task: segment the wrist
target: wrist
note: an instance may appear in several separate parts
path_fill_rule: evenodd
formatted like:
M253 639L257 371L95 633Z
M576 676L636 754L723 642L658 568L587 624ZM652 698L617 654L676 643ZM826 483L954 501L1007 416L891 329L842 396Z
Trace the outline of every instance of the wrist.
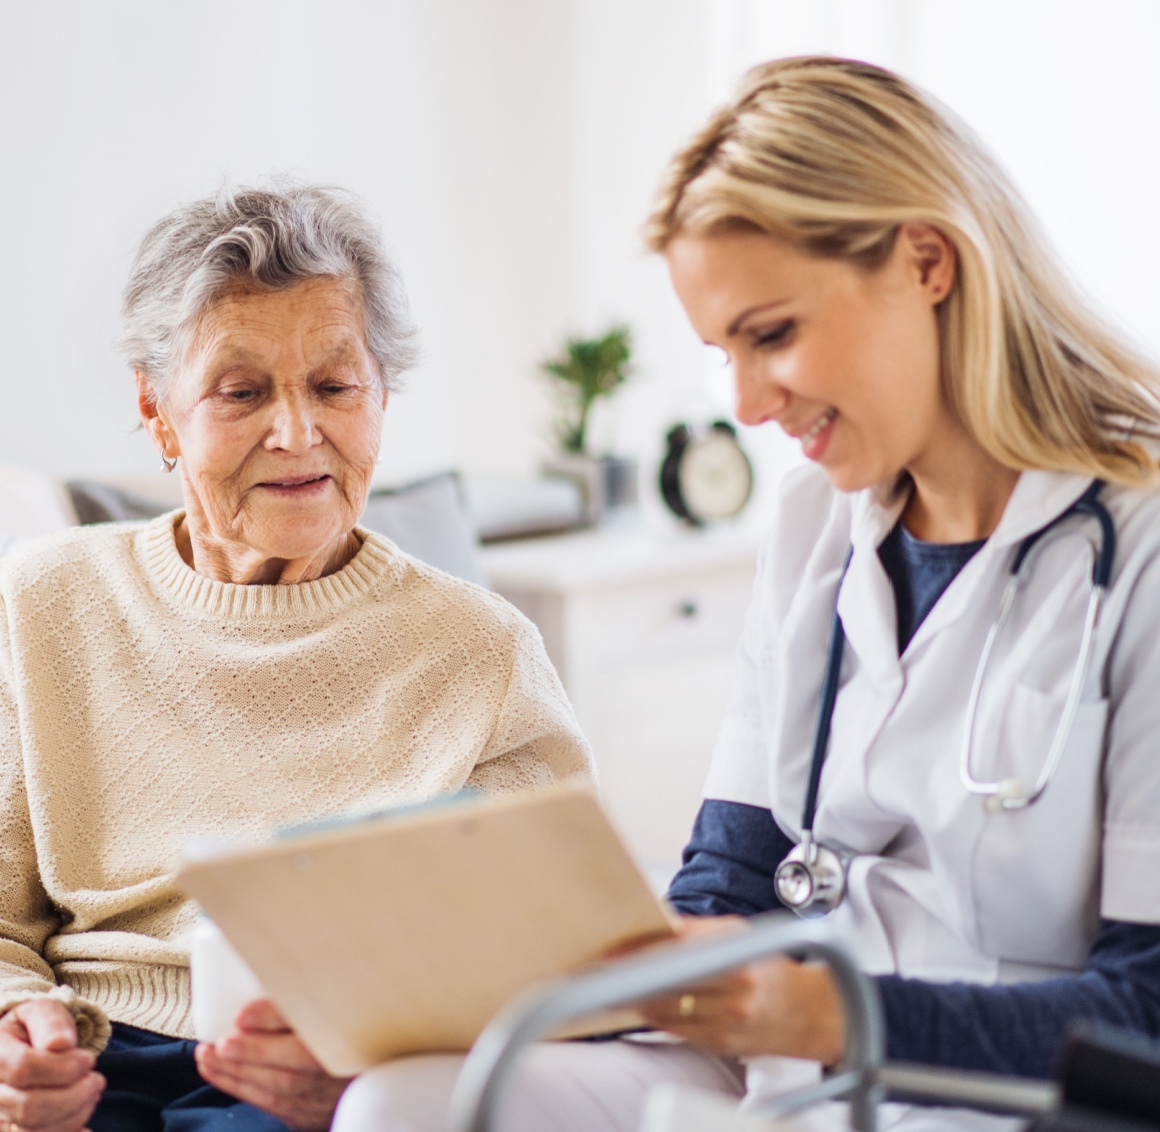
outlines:
M845 1053L846 1039L844 1014L836 985L829 967L820 963L804 963L802 967L813 1025L807 1039L809 1049L805 1056L818 1062L830 1069L841 1061Z

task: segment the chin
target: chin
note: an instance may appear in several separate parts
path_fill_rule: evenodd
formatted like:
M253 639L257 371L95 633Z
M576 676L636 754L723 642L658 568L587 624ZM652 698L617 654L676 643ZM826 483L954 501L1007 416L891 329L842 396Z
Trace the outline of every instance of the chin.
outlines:
M856 473L849 469L833 469L825 468L825 472L832 486L838 491L843 493L852 494L873 486L881 480Z
M305 517L297 522L268 522L254 525L255 538L245 540L267 557L290 561L310 558L330 549L336 540L346 534L353 525L336 525L333 511L315 524Z
M902 469L885 468L878 466L858 466L843 462L833 466L821 465L835 491L851 494L882 485L895 485L902 473Z

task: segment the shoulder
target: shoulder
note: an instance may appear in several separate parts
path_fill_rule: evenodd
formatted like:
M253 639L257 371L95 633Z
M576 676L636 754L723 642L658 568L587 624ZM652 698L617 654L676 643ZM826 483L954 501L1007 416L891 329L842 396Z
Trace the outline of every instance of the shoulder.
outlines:
M823 469L813 463L794 469L786 474L780 485L761 553L758 572L766 589L790 596L800 583L816 572L827 573L841 566L850 542L854 497L834 489Z
M1160 486L1140 488L1111 484L1106 484L1100 494L1100 498L1111 514L1116 525L1119 541L1125 543L1125 548L1139 546L1155 552L1160 546Z
M454 637L460 641L486 638L492 645L505 640L513 647L529 640L539 640L539 635L533 624L509 602L482 586L451 575L403 551L387 537L374 532L364 532L367 546L382 563L382 584L378 592L379 600L395 608L396 614L415 631L421 632L430 640L442 637Z
M9 603L35 594L58 590L60 586L72 583L91 584L135 555L136 538L147 523L133 522L101 524L71 528L21 545L0 557L0 594Z

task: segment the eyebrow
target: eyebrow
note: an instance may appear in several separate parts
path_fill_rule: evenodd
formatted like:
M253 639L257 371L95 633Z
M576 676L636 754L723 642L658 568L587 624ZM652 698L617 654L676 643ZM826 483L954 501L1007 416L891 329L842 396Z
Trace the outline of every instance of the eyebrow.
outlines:
M726 331L726 337L731 337L735 335L743 324L753 315L784 305L791 300L787 298L756 305L747 309L740 314L731 322Z

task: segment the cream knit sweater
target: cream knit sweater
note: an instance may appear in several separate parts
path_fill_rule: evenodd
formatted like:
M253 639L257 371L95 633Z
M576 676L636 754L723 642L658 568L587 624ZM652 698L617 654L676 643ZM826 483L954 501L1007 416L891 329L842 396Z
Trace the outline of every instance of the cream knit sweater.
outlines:
M591 772L589 751L535 628L500 598L411 559L382 536L360 531L363 547L344 569L319 581L281 586L223 584L197 574L179 557L173 535L179 512L148 523L77 529L0 558L0 1013L31 997L49 994L71 1006L86 1044L101 1048L111 1019L174 1036L189 1036L188 939L197 912L170 879L185 844L196 837L251 840L304 820L410 802L466 786L508 792Z

